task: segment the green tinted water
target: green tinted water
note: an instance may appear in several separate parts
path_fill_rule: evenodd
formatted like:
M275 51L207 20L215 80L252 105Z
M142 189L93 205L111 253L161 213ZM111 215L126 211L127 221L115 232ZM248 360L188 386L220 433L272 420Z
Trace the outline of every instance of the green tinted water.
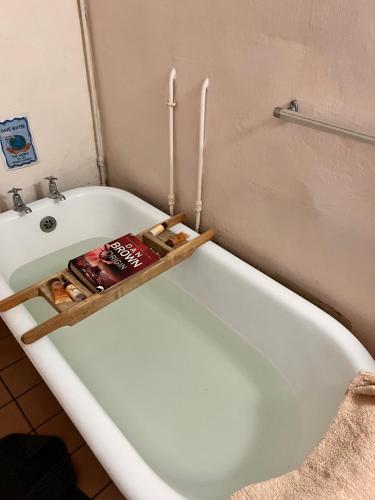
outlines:
M272 365L200 303L182 290L164 275L143 286L72 328L59 329L49 337L101 405L148 464L173 487L190 498L218 500L227 498L231 492L248 483L262 480L287 471L293 464L294 446L298 437L298 418L295 399L288 386ZM103 243L111 238L94 238L66 248L23 266L11 276L10 285L15 291L65 266L69 259ZM41 299L33 299L27 307L38 323L54 314L54 310Z

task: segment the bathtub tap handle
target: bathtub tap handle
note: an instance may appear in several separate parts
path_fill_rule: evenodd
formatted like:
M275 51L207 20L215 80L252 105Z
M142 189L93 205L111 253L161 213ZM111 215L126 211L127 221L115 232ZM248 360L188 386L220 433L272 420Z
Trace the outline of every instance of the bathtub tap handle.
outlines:
M45 180L48 180L49 182L48 186L49 188L48 198L53 199L58 199L61 201L66 200L65 196L58 191L57 185L55 181L59 179L57 178L52 175L52 176L45 177Z
M20 191L22 191L22 188L18 188L14 187L12 189L8 191L8 194L16 194Z
M12 189L8 191L8 194L12 194L13 196L14 210L18 212L23 212L27 214L31 213L32 211L23 201L21 196L18 191L22 191L22 188L18 188L14 187Z

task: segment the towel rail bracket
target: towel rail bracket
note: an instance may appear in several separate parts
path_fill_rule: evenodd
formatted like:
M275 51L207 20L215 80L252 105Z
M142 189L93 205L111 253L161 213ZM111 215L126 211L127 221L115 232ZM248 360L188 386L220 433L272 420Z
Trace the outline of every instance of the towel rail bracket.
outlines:
M273 111L273 117L281 119L290 122L308 127L322 131L327 132L346 137L370 144L375 145L375 135L366 134L362 132L338 125L337 124L319 119L309 117L301 113L299 103L297 99L293 99L289 104L283 107L275 107Z

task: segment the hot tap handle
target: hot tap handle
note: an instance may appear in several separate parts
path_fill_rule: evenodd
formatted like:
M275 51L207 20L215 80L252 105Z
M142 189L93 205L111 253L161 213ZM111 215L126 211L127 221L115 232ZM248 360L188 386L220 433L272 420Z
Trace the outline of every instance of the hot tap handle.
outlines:
M46 179L44 180L55 181L53 180L58 180L58 178L57 178L52 175L44 178Z
M20 191L22 191L22 188L18 188L14 187L12 189L8 191L8 194L16 194Z

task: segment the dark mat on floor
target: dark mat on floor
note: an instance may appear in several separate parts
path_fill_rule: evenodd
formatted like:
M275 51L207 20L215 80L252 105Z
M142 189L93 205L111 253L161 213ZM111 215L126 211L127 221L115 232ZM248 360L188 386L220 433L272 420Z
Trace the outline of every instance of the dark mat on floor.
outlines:
M38 436L18 434L10 434L0 440L0 500L85 500L89 498L75 486L75 476L71 460L64 443L60 438L49 436Z

